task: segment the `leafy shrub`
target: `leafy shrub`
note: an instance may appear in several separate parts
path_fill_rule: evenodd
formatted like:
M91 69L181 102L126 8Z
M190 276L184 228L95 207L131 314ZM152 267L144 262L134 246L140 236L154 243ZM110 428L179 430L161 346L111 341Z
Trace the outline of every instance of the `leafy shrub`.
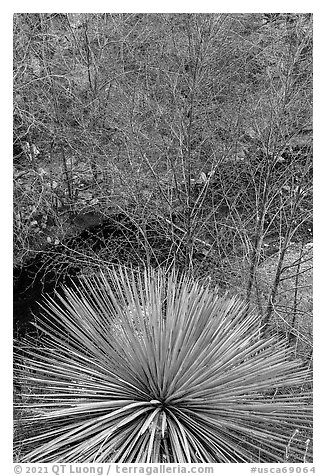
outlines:
M238 298L220 297L216 289L210 289L187 276L174 271L166 273L162 270L131 271L120 267L95 276L84 278L80 289L65 289L65 298L58 296L56 301L47 298L43 315L37 321L43 337L37 342L31 340L20 353L16 373L20 386L32 395L22 404L24 435L18 443L22 462L195 462L278 462L284 460L292 434L309 430L311 414L307 395L300 389L310 378L299 362L289 360L286 342L260 339L260 318ZM301 462L305 451L304 443L299 441L293 451L294 459Z

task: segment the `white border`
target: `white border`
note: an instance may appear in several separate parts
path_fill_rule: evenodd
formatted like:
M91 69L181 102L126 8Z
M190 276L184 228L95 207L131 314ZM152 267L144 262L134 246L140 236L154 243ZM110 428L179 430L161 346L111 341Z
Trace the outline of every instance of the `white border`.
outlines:
M35 1L29 2L17 1L2 6L0 33L1 37L1 63L2 67L1 78L1 135L3 139L1 145L1 180L0 193L1 215L1 263L2 269L1 278L3 302L1 317L1 358L2 406L1 430L2 474L9 475L14 474L12 460L12 335L12 215L12 164L11 160L12 120L12 16L14 12L60 12L64 11L73 12L146 12L150 13L165 12L177 13L186 12L226 12L230 13L261 12L312 12L314 16L314 232L315 236L314 241L314 356L314 465L316 469L315 475L321 475L325 466L324 446L326 425L325 418L325 398L324 383L325 379L324 360L325 356L322 352L326 345L324 341L326 312L324 299L326 278L325 273L326 268L325 251L326 235L325 231L326 202L325 198L326 180L325 166L326 160L325 147L323 141L326 135L325 126L325 75L324 64L326 60L326 40L325 36L326 24L326 10L321 2L287 1L260 2L256 1L243 2L235 1L203 1L197 2L181 1L147 2L142 1L134 2L121 0L118 2L100 1L89 3L84 2L60 1L49 4L43 1ZM243 465L232 465L232 471L224 465L215 469L223 474L249 474L249 464ZM275 466L264 464L264 467Z

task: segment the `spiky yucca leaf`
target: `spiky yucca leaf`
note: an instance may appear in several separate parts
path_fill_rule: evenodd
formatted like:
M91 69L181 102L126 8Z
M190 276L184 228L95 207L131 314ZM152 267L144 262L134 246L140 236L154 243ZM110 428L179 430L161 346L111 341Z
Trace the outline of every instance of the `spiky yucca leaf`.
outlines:
M302 392L286 392L286 387L300 387L310 378L299 363L288 359L286 344L272 339L260 340L259 317L248 310L240 299L219 297L217 291L207 289L185 275L152 270L132 272L118 268L85 280L81 289L65 289L65 297L47 301L44 314L37 324L45 334L41 345L31 341L20 358L18 376L22 388L27 388L31 396L24 405L26 438L22 442L24 450L23 462L267 462L282 461L288 443L294 430L304 431L309 425L311 410ZM301 462L304 449L297 441L296 456Z

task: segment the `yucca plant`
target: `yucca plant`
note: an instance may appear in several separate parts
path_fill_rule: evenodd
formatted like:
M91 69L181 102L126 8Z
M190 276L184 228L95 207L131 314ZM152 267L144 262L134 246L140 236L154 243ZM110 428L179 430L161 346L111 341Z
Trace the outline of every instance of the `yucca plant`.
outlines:
M27 390L27 397L23 395L23 438L19 443L22 462L196 462L282 462L293 434L306 434L311 424L311 410L307 396L301 388L311 379L300 363L289 359L287 345L272 338L265 340L260 339L260 318L239 299L219 296L218 291L204 286L191 278L174 271L166 273L162 270L131 271L120 267L83 280L79 289L65 289L65 298L58 296L56 301L47 298L43 315L37 322L43 336L40 342L30 341L19 354L16 372L20 387ZM301 462L305 449L304 441L297 440L293 453L296 460Z

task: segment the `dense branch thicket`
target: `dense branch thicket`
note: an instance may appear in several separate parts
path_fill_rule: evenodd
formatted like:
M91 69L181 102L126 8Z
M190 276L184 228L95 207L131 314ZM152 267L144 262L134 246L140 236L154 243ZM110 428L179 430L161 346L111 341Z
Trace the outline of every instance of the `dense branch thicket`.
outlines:
M311 256L312 204L312 16L307 14L109 14L14 14L14 237L16 266L24 266L36 253L51 253L52 267L58 265L61 273L77 265L84 270L113 262L110 239L96 252L86 245L64 246L65 240L120 213L125 214L135 228L131 240L129 235L121 242L130 255L141 248L140 262L153 263L163 245L166 263L176 262L192 274L211 278L222 287L235 290L258 305L267 325L275 313L284 317L290 313L293 323L299 314L309 312L300 307L298 292L289 293L286 303L277 301L284 281L295 282L294 290L304 286ZM276 261L267 283L261 276L261 266L273 255Z

